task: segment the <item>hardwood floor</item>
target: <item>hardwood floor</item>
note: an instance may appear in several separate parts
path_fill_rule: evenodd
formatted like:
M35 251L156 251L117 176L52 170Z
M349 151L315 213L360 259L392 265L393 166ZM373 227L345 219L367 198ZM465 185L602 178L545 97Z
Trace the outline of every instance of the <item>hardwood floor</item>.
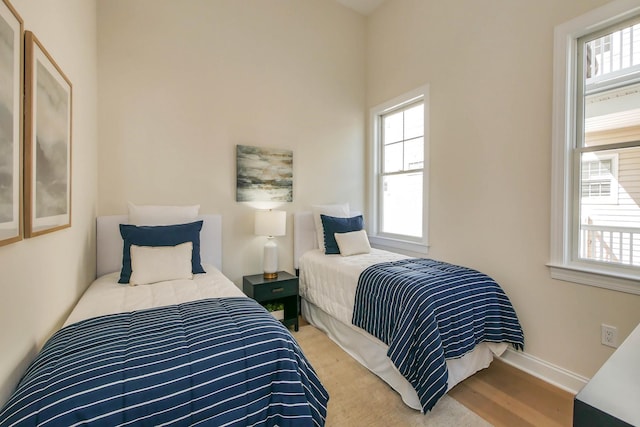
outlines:
M496 427L525 427L529 426L542 427L570 427L573 423L573 394L556 387L508 364L496 358L488 368L480 371L468 378L448 392L449 396L455 399ZM306 320L300 315L300 325L309 325Z
M496 358L489 368L482 370L453 388L448 394L495 426L572 426L573 408L573 394L558 388L518 369Z

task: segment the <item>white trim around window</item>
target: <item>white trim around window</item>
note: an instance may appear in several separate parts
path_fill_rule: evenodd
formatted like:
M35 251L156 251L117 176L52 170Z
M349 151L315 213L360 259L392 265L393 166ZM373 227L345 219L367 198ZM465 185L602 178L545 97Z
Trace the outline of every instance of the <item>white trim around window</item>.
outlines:
M629 18L640 14L640 0L616 0L555 28L554 45L552 140L551 234L551 258L549 264L552 278L636 294L640 294L639 276L636 271L626 271L622 268L604 266L598 263L580 262L572 259L572 223L575 217L573 212L572 171L572 142L575 138L576 96L577 63L576 63L577 39L585 35L590 34Z
M375 246L419 256L428 254L428 232L429 144L429 85L424 85L370 109L369 124L370 128L369 159L369 204L370 220L368 226L368 231L371 243ZM422 236L416 239L400 236L380 234L378 225L380 220L379 207L379 173L381 169L381 155L379 145L381 116L388 111L420 100L424 102L424 162L422 171L423 177L423 195Z

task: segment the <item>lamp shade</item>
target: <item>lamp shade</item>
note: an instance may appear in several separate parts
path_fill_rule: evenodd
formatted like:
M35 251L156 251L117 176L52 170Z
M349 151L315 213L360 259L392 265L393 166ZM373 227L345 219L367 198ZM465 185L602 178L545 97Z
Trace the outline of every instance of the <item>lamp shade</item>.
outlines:
M264 210L262 211L256 211L255 216L255 227L254 231L255 235L272 237L277 236L284 236L286 233L286 211L268 210L269 211Z

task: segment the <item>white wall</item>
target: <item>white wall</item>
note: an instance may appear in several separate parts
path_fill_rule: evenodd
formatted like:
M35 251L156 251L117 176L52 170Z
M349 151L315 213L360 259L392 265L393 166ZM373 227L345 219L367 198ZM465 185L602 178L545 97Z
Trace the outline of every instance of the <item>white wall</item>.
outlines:
M71 81L73 86L72 173L72 227L67 229L25 240L0 248L0 360L0 402L4 402L38 349L50 335L60 326L79 296L95 274L95 220L97 192L97 101L96 2L86 0L52 0L44 2L35 0L10 0L24 21L24 28L33 32Z
M640 322L640 297L551 279L545 263L549 261L552 67L554 26L607 2L603 0L555 0L519 1L503 0L442 2L437 0L388 0L369 18L367 45L367 103L369 108L426 83L430 84L431 112L430 235L431 257L476 268L493 276L505 289L519 314L525 334L525 350L528 354L583 376L591 377L613 350L600 344L600 323L618 326L620 341Z
M114 0L98 2L99 100L99 215L125 213L127 200L140 204L201 204L201 212L223 214L223 272L239 285L243 275L261 272L263 237L253 236L253 207L235 201L235 148L237 144L293 149L294 201L279 207L288 211L307 209L314 203L350 202L355 209L363 209L364 200L365 64L365 18L335 2L323 0L187 0ZM292 226L289 214L287 236L277 239L280 251L280 268L292 271Z

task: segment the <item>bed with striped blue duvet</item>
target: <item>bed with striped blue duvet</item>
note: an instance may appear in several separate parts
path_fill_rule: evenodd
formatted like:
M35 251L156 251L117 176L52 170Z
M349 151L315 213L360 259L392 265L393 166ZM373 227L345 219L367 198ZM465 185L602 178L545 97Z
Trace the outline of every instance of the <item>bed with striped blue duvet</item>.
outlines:
M63 328L50 338L23 376L16 390L0 412L0 426L69 426L84 425L107 426L192 426L323 426L326 415L328 394L288 330L252 299L239 297L206 299L181 304L87 319Z
M388 356L401 373L414 387L425 413L430 410L448 389L446 359L461 357L473 350L476 345L482 342L509 342L517 349L523 349L524 336L513 306L501 287L489 276L469 268L429 259L404 259L372 265L360 274L356 291L353 324L367 331L389 346Z

